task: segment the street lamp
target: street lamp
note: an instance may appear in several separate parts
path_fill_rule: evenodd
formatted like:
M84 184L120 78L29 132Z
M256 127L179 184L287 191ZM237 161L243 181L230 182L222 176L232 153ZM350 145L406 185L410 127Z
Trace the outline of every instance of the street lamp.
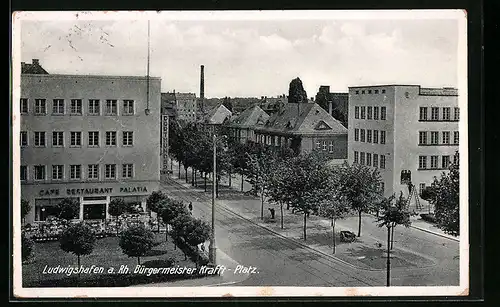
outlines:
M216 263L216 257L215 234L215 213L216 179L216 136L214 133L213 138L213 163L212 182L213 186L212 191L212 214L211 235L209 249L209 259L211 263L215 265Z

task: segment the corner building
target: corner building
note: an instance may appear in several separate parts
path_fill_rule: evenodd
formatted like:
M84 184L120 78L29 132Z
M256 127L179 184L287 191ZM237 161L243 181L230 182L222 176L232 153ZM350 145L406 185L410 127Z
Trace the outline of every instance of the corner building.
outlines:
M433 182L434 177L439 177L443 171L447 170L454 157L459 145L459 124L460 110L458 106L458 90L453 88L423 88L417 85L386 85L384 86L362 86L349 88L349 104L348 159L349 163L358 163L379 169L383 184L382 188L386 197L395 193L397 197L401 191L406 198L410 195L408 185L401 179L407 173L419 196L421 190ZM418 204L413 198L409 208L416 211L425 211L430 210L427 203L418 196Z
M101 219L108 218L108 204L114 198L119 197L130 203L140 204L145 210L145 199L154 190L159 189L160 171L160 106L161 102L160 85L160 78L145 77L36 74L21 74L21 138L21 198L29 201L32 208L25 222L42 221L54 214L54 208L64 198L73 198L80 203L79 219Z

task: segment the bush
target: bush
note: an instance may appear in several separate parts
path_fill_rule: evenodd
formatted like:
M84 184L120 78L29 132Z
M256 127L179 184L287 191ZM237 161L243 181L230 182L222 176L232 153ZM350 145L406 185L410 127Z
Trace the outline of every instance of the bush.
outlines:
M136 225L130 227L121 234L119 244L125 254L130 257L137 257L138 263L140 265L140 257L144 255L155 246L155 240L153 232L147 229L142 225Z
M31 259L33 255L34 242L30 238L26 237L24 233L22 233L21 241L22 245L22 260L23 262L27 261Z
M209 260L205 254L201 253L197 247L198 246L192 246L186 243L184 239L183 238L178 236L174 236L174 242L177 246L185 255L187 257L198 265L205 265L209 264Z
M64 198L57 206L57 207L59 211L59 218L67 220L69 220L77 218L79 213L80 208L79 204L75 199L69 198Z
M431 223L435 223L436 221L435 215L431 213L432 214L420 214L420 216L422 219L423 220Z

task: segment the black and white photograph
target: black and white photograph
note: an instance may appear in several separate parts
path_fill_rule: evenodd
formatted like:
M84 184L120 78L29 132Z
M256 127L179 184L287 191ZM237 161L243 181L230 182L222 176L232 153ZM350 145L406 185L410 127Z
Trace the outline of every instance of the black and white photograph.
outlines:
M25 298L116 297L173 297L448 296L469 295L467 80L467 14L461 10L372 10L298 11L80 11L15 12L12 17L13 275L14 295Z

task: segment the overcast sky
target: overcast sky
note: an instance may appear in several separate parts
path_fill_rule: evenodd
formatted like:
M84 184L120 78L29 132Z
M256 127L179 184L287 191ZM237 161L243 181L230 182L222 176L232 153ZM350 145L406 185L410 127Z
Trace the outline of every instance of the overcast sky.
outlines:
M427 87L457 86L458 21L454 20L336 20L215 21L211 20L189 21L151 20L151 76L162 77L162 91L195 92L199 96L199 83L200 65L205 65L205 97L221 97L274 96L288 92L289 81L300 76L309 97L314 96L320 85L329 85L332 91L347 92L349 86L383 84L420 84ZM147 20L125 21L102 20L96 21L56 21L22 21L21 43L22 61L29 62L34 58L40 59L41 64L49 73L74 74L146 75L147 41Z

